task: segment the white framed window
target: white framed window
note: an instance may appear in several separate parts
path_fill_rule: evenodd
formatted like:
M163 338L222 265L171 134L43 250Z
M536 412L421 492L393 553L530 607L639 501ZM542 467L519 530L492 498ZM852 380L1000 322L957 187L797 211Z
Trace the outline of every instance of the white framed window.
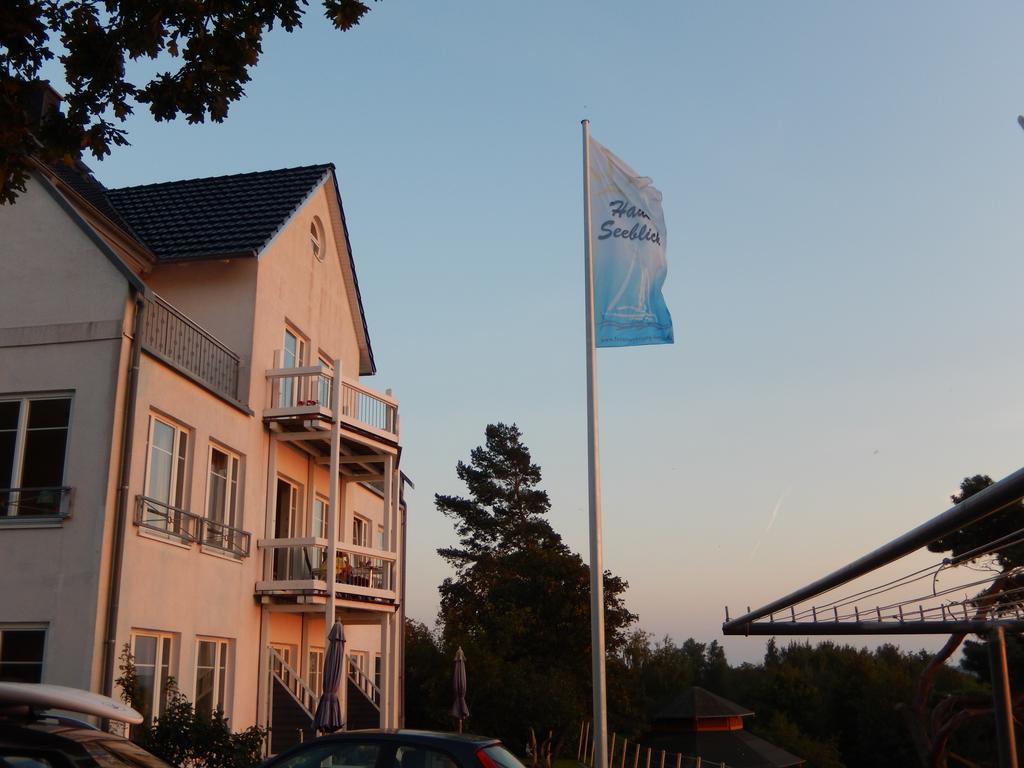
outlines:
M319 364L323 372L319 377L317 386L318 402L321 407L330 407L331 402L333 379L333 366L331 361L326 355L321 354L318 359Z
M324 648L310 647L308 651L307 685L312 692L318 696L322 693L324 657Z
M281 359L281 368L289 368L304 367L307 363L307 340L297 329L290 325L285 327ZM300 404L298 400L304 400L306 396L299 390L305 388L300 386L302 379L298 377L286 377L280 379L279 388L280 407L294 407Z
M197 647L195 671L195 687L194 704L196 712L209 716L215 711L228 712L228 685L230 658L230 640L215 638L197 638Z
M11 682L40 683L42 679L43 664L45 648L46 628L42 626L30 626L20 625L7 627L0 625L0 681Z
M29 516L52 517L64 514L64 477L71 406L71 397L67 395L41 395L14 398L0 397L0 518Z
M303 535L301 528L305 517L301 512L302 508L303 487L279 476L276 483L276 496L274 526L274 538L283 539L298 537ZM299 579L307 579L311 577L306 566L306 554L303 548L297 547L275 548L273 558L273 577L278 580Z
M153 719L162 715L166 705L167 686L172 675L172 651L174 644L174 637L171 633L136 631L132 631L130 639L130 646L134 662L138 685L139 701L135 702L143 715L145 724L151 724Z
M241 456L229 450L211 443L209 453L207 504L207 522L204 543L229 551L236 551L240 545L240 512L241 506L239 501Z
M196 532L192 530L189 516L180 513L186 513L190 434L188 429L164 417L151 414L150 418L145 486L145 500L142 511L142 525L186 538L193 538Z
M370 537L371 525L369 520L358 515L354 515L352 523L352 543L358 546L369 547L371 541Z

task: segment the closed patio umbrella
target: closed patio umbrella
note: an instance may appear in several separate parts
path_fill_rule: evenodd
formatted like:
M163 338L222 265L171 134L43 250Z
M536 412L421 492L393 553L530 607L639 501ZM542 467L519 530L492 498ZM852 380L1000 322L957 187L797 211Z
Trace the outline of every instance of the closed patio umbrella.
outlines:
M466 700L467 682L464 651L459 646L455 658L453 682L454 696L454 701L451 711L452 716L458 720L458 730L461 734L463 728L463 722L470 714Z
M329 733L342 729L344 724L338 692L342 679L345 640L341 622L336 622L330 631L324 659L323 688L313 720L314 729L319 732Z

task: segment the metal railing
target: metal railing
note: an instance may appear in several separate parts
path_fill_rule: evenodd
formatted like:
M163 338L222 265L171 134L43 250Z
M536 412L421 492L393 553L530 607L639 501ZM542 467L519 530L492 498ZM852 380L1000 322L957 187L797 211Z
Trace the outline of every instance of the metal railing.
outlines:
M235 401L238 397L240 358L212 335L160 297L154 295L147 304L140 333L143 346L189 373L215 392Z
M368 699L379 712L380 708L381 694L380 689L371 678L359 665L354 657L348 656L348 677L350 681L366 695Z
M133 522L140 527L159 532L189 542L199 541L199 531L202 518L194 514L161 501L140 495L136 499L134 518Z
M31 488L8 488L0 489L0 518L64 518L69 515L68 504L71 491L71 487L33 487Z
M207 518L201 518L201 540L203 545L218 549L239 558L249 557L251 544L251 533Z

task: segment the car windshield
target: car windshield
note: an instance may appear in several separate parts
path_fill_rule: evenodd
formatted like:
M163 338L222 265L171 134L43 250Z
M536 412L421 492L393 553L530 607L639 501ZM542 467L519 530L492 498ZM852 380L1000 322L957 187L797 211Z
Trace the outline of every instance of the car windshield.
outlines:
M510 752L501 745L494 745L483 749L484 753L500 768L524 768L523 764Z

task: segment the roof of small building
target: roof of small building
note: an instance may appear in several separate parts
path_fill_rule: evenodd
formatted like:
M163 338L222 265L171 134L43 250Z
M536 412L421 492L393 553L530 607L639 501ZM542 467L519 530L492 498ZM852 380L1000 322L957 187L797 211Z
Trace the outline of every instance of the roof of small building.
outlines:
M670 700L655 713L653 719L656 722L660 720L698 720L704 718L739 717L751 716L755 712L699 687L694 686L686 689Z
M107 199L119 215L162 262L256 256L283 227L291 216L334 169L332 164L308 166L160 183L105 190Z

